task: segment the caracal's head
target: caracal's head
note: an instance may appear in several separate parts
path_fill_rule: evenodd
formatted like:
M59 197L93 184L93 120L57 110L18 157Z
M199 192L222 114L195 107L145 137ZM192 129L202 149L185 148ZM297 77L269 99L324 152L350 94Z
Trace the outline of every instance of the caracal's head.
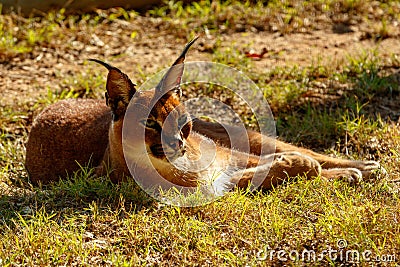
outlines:
M180 100L181 96L181 91L180 84L183 73L185 56L190 46L194 43L197 37L186 45L182 53L163 77L157 86L153 90L137 91L134 84L130 80L126 74L116 68L98 60L91 60L103 65L109 70L106 87L107 91L106 94L107 104L111 109L113 113L113 125L111 129L110 138L115 134L114 138L119 139L117 143L128 147L130 151L128 156L135 161L140 162L149 156L151 161L164 162L172 161L184 155L186 151L185 145L190 133L192 126L189 115ZM124 127L124 133L128 133L122 142L121 136L122 132L121 127ZM113 145L113 140L110 141L110 145Z

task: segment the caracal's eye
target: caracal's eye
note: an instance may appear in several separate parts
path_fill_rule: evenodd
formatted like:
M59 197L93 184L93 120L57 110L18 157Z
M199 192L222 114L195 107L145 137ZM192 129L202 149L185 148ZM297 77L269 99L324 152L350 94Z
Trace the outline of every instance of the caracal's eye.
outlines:
M179 128L181 128L188 122L188 118L186 114L183 115L178 118L178 124Z
M142 120L141 122L146 128L155 129L156 129L156 130L160 128L160 126L158 122L152 119L145 119L147 120Z

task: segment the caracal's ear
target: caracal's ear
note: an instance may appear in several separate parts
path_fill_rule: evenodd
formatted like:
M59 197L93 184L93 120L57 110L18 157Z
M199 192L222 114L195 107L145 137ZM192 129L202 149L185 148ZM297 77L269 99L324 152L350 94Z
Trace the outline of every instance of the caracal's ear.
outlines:
M185 57L187 52L191 46L198 38L198 36L193 39L187 44L186 45L181 54L169 69L165 75L163 77L160 82L156 87L156 92L159 94L163 95L167 94L167 95L172 92L178 92L179 96L181 93L180 85L184 69L184 63Z
M108 69L108 73L106 87L106 94L105 92L107 106L109 106L113 113L115 121L122 117L125 113L127 107L131 99L136 92L135 85L131 81L127 75L117 68L110 65L106 63L96 59L88 59L100 64Z

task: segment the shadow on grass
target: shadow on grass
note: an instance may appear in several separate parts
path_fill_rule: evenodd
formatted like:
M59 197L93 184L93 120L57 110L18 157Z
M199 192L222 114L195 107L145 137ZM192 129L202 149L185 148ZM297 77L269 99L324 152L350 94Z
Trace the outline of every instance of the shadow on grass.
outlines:
M136 213L144 209L148 209L154 206L155 201L150 197L131 179L125 182L118 184L112 183L109 177L94 177L93 173L94 169L83 167L72 175L65 179L45 185L34 186L29 183L15 187L11 194L0 196L0 220L11 228L14 220L20 220L20 216L26 217L33 216L39 211L44 210L50 214L56 214L62 217L71 214L83 214L87 215L91 206L95 205L100 210L110 210L121 213ZM123 218L124 214L120 214Z
M356 73L352 70L340 74L346 83L333 83L323 89L317 88L325 92L305 97L300 96L287 104L287 109L276 109L274 113L277 117L277 128L278 136L287 141L305 146L318 151L340 146L348 145L350 135L373 135L374 130L379 131L383 129L385 122L391 123L400 120L400 77L399 64L393 66L378 68L368 68ZM388 68L391 74L382 75ZM303 95L310 94L306 91Z

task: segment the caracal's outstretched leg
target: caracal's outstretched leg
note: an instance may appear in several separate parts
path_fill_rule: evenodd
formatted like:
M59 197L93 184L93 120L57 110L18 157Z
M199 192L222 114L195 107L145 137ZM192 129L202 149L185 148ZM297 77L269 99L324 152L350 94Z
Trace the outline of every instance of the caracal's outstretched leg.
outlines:
M247 130L247 139L243 137L243 130L237 126L225 125L219 123L209 122L198 119L193 119L193 130L212 139L221 145L228 147L232 147L240 150L241 147L246 147L249 143L250 153L263 156L261 148L265 151L278 153L296 152L304 156L310 157L318 162L322 169L322 176L329 178L339 177L347 179L351 181L359 180L363 177L367 178L372 177L380 170L384 173L386 173L377 161L358 161L334 158L303 148L292 145L261 134L255 131ZM287 164L285 171L290 172L291 166ZM234 140L235 143L232 145L230 140ZM230 136L228 135L229 130Z
M274 154L274 159L271 166L268 164L260 164L259 166L248 168L243 171L239 171L233 175L232 182L236 183L239 188L246 188L256 175L256 177L264 179L260 186L264 189L270 189L282 183L291 177L295 177L299 175L304 175L309 179L320 175L324 178L331 179L340 179L345 181L352 185L358 183L362 178L362 173L357 168L346 168L322 169L321 165L314 159L298 152L284 152L282 153Z

